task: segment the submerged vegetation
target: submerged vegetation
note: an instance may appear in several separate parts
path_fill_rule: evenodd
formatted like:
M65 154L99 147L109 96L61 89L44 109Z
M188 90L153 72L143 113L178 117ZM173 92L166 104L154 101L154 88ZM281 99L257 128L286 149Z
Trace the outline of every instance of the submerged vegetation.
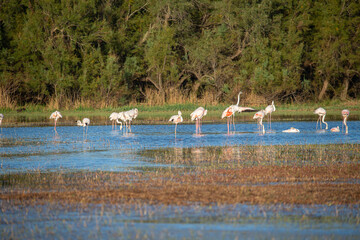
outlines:
M30 104L40 104L49 109L107 108L139 103L151 105L198 103L216 104L233 101L240 89L246 93L243 97L247 104L256 105L267 104L272 100L283 103L323 101L330 99L359 99L360 85L359 23L360 5L357 1L292 1L286 2L278 0L248 1L239 0L219 1L205 0L195 1L171 0L57 1L53 0L25 1L8 0L0 3L0 109L12 109Z
M137 168L126 173L98 171L94 172L51 172L31 171L23 173L5 173L0 175L1 189L0 197L3 206L52 203L85 204L142 204L189 205L198 204L205 205L250 203L255 204L273 204L277 203L290 204L360 204L360 144L330 144L326 145L277 146L241 146L163 149L157 150L146 150L138 152L141 156L145 156L151 161L161 163L163 167L149 168Z

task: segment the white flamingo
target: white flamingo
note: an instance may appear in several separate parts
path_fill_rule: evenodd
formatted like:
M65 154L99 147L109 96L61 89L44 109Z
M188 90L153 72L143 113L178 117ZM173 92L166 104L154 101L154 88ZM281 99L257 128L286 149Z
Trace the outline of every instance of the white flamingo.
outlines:
M118 115L118 117L116 121L119 125L120 123L120 130L122 130L123 126L122 126L124 121L125 125L126 123L126 119L124 113L125 112L119 112ZM120 119L121 121L118 120Z
M257 119L258 123L260 125L260 129L262 126L262 133L265 134L265 131L264 126L262 122L264 117L265 117L265 111L263 110L261 110L256 113L255 114L253 118L253 119Z
M345 125L345 133L348 134L347 118L349 117L350 111L346 109L345 109L341 112L343 119L343 125Z
M182 115L181 111L178 111L178 115L175 115L171 116L170 120L169 118L169 122L171 122L175 123L175 136L176 138L176 134L177 124L183 122L183 119L181 115Z
M293 127L289 128L291 129L284 130L281 132L288 133L299 133L300 131L300 130Z
M334 127L329 130L332 132L340 132L340 130L339 126L335 127Z
M126 129L131 132L131 125L132 117L133 113L132 110L127 111L123 112L123 118L125 119Z
M118 118L118 113L114 112L109 116L109 118L112 122L112 129L114 129L114 126L116 130L116 121Z
M201 121L204 116L207 115L207 111L206 109L202 107L198 107L195 111L190 114L191 118L191 121L196 121L196 134L200 134L201 132Z
M139 109L135 108L133 109L132 109L128 111L124 112L124 113L126 117L127 122L128 120L128 126L131 133L131 128L132 120L137 118L138 114L138 110Z
M82 126L84 131L85 127L86 129L86 133L87 135L88 127L90 124L90 119L88 118L83 118L83 119L82 121L78 120L77 121L77 126Z
M274 101L272 101L272 104L267 106L265 109L265 115L269 114L269 118L270 128L271 130L271 117L272 111L273 113L276 109L274 103Z
M250 110L254 110L253 108L247 107L239 107L240 97L241 93L242 94L241 90L238 95L238 100L236 105L232 105L225 109L222 114L221 118L227 117L227 120L228 134L230 133L230 129L229 125L231 125L231 121L230 117L232 116L233 117L233 121L234 131L235 129L235 124L234 120L235 112L241 112Z
M322 122L326 125L326 129L325 127L326 131L328 128L328 124L324 121L326 114L326 110L323 108L320 107L318 108L314 111L314 114L318 114L319 116L318 121L317 119L316 130L317 128L318 123L320 120L320 129L322 128L321 126L321 122Z
M62 116L60 112L58 111L53 112L50 116L50 119L54 119L54 128L55 132L57 132L56 129L56 124L58 119L61 118L62 118Z

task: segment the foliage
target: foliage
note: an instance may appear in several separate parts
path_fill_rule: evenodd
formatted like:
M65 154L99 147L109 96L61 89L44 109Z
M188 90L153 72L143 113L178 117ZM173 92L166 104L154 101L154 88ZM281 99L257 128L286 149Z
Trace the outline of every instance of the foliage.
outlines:
M44 104L57 108L71 108L71 104L77 101L93 107L112 107L135 102L145 102L149 104L173 104L191 102L219 103L233 101L241 89L245 93L243 97L251 104L259 98L262 105L274 100L286 103L332 99L360 98L360 55L359 51L360 5L358 1L324 1L236 0L217 1L213 0L137 0L121 0L59 1L55 0L21 1L9 0L0 3L0 89L7 97L8 105Z

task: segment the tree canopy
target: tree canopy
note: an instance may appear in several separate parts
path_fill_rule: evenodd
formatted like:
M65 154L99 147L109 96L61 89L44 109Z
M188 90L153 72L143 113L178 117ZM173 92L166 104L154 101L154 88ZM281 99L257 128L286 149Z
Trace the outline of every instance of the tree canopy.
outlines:
M239 0L68 0L8 0L0 2L0 90L20 105L28 103L43 104L54 102L60 106L67 102L84 101L95 107L116 106L132 102L144 102L155 104L203 101L216 103L233 99L241 89L250 101L264 101L277 100L283 102L314 101L326 99L339 99L360 98L360 1L334 0L321 1Z

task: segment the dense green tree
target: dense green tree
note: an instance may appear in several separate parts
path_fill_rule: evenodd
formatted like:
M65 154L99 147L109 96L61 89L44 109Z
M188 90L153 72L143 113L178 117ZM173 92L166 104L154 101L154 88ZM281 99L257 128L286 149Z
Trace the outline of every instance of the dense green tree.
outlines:
M0 89L20 104L33 103L48 104L55 101L61 107L78 100L85 101L96 107L124 104L128 102L141 101L157 104L177 101L173 96L186 97L192 101L206 97L211 101L226 101L235 97L240 89L267 102L274 99L286 102L335 98L346 99L359 97L360 87L360 39L359 35L360 21L360 1L338 0L317 1L243 0L134 0L57 0L21 1L9 0L0 2Z

